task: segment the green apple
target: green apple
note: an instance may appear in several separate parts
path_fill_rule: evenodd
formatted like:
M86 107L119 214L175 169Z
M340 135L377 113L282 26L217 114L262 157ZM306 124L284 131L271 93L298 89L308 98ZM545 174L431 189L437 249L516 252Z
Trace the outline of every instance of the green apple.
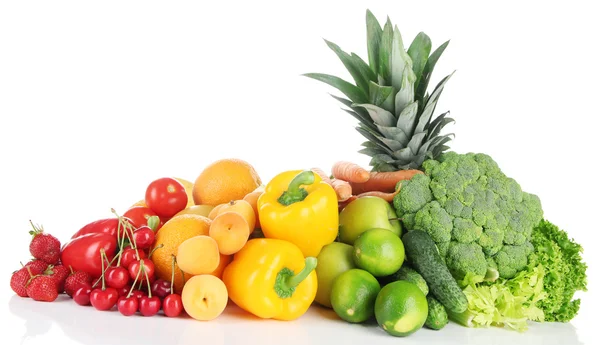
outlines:
M354 248L348 244L337 242L333 242L323 247L318 256L317 259L318 264L315 270L317 275L318 285L315 302L327 308L332 308L330 300L332 285L335 278L342 273L351 269L356 268L353 257Z
M388 229L401 237L402 228L394 209L387 201L379 197L371 196L367 196L356 199L350 203L340 212L339 219L339 241L353 246L355 240L365 231L374 228Z

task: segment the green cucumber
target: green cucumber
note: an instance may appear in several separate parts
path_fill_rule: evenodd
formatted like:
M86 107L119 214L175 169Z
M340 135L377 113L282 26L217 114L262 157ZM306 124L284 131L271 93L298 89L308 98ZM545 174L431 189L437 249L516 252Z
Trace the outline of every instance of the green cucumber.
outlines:
M435 330L440 330L448 324L448 315L443 305L432 295L427 296L428 308L428 315L425 322L424 326L430 329Z
M430 293L445 307L453 312L460 313L466 310L468 306L467 298L446 266L439 254L436 246L434 242L426 232L419 230L413 230L406 233L402 238L404 244L407 257L411 264L416 270L424 278L428 285Z
M405 262L401 268L390 277L395 281L398 280L403 280L411 282L419 287L420 290L427 296L429 293L429 289L426 281L417 271L412 268Z

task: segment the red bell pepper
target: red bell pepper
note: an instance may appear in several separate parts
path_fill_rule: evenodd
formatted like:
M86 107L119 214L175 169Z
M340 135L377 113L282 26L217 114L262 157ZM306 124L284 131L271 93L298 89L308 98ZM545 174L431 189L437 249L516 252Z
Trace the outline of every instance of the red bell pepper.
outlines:
M61 253L61 261L64 266L70 267L75 271L84 271L96 278L102 276L102 262L101 249L103 249L109 261L113 259L116 254L118 246L117 237L107 233L88 233L72 239L63 246ZM105 261L104 266L108 264Z
M103 249L109 261L113 259L117 252L119 240L124 234L125 228L123 225L119 230L119 218L113 218L101 219L90 223L84 226L71 237L70 241L64 244L61 253L61 263L67 267L71 266L74 271L84 271L96 278L101 276L102 272L101 249ZM122 221L127 221L131 223L129 219L121 217ZM107 263L105 261L105 268Z

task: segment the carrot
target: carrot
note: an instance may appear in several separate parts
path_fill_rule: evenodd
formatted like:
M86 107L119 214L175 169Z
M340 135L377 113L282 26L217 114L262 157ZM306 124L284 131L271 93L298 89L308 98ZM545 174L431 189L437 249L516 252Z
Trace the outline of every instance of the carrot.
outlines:
M352 188L349 182L343 180L337 179L333 179L331 183L332 186L336 192L336 193L338 197L338 201L341 202L348 200L352 195Z
M341 212L348 204L357 199L357 197L358 196L354 195L345 201L341 202L338 203L338 212Z
M352 194L352 190L350 184L346 181L335 179L330 179L327 175L322 169L318 168L312 168L311 171L320 176L322 180L332 186L336 192L339 201L346 201Z
M423 173L422 171L415 169L409 170L402 170L391 172L371 172L369 180L364 183L351 183L353 193L357 195L367 192L380 191L378 192L394 193L397 182L404 180L410 180L414 175Z
M377 191L365 192L358 195L357 194L357 198L365 197L366 196L373 196L381 198L389 202L392 202L395 195L397 195L400 190L399 188L398 190L392 193L389 193Z
M312 168L311 171L316 174L320 176L321 179L325 182L331 185L331 181L332 182L328 175L321 169L319 168Z
M332 168L332 174L334 178L354 183L364 183L368 181L370 177L370 175L368 171L357 164L351 162L345 161L339 161L335 162Z

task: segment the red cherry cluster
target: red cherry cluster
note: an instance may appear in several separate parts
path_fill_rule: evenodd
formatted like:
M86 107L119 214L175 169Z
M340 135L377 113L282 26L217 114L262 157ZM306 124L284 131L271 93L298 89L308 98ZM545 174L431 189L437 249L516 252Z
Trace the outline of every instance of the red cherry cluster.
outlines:
M105 311L110 310L116 306L120 313L126 316L134 315L138 310L142 316L154 316L162 309L165 315L169 317L177 317L184 310L180 295L173 293L173 285L175 262L173 256L172 278L170 283L161 279L156 280L154 263L150 259L153 251L163 246L156 246L151 252L147 252L154 242L154 228L158 226L160 221L157 216L153 216L148 219L148 225L143 225L134 230L131 223L124 218L117 216L124 230L123 235L119 236L119 251L111 261L101 249L102 275L92 284L83 284L74 291L73 298L76 303L84 306L91 305L98 310ZM129 244L125 245L127 239Z

